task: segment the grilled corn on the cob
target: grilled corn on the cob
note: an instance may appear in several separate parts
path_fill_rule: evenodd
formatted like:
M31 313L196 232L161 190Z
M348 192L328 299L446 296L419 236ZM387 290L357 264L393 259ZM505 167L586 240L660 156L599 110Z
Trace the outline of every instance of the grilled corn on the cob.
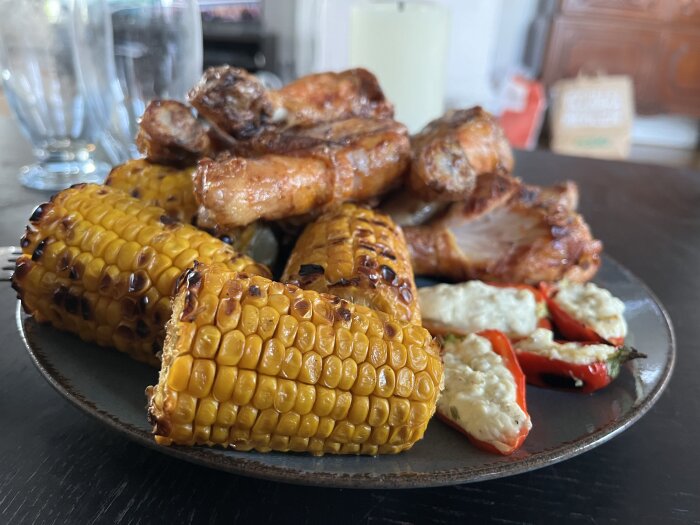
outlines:
M198 265L183 274L168 325L158 386L149 387L149 416L159 443L222 445L244 450L356 454L396 453L409 448L422 437L435 406L444 372L436 343L422 326L398 321L385 314L335 297L257 276L248 277L215 264L210 266Z
M164 209L167 215L181 222L197 225L198 206L195 197L192 176L195 167L178 168L149 162L143 158L129 161L114 168L110 173L105 184L122 190L134 197L144 200L148 204L158 206ZM230 245L237 251L244 253L265 264L273 264L276 260L278 248L277 239L269 226L256 222L241 228L231 228L221 232L215 228L206 230Z
M401 321L420 324L421 318L413 272L407 246L401 229L387 216L366 208L350 204L345 204L338 209L325 214L307 226L299 238L287 264L282 280L296 284L303 288L336 295L344 299L382 311Z
M135 159L113 168L106 180L105 184L122 190L134 197L144 200L148 204L163 208L167 215L183 223L192 223L196 216L198 206L195 198L192 177L195 167L178 168L149 162L144 159Z
M114 346L135 358L156 365L160 362L157 357L171 311L170 301L179 275L195 261L224 262L229 269L269 275L268 270L248 257L236 253L230 246L191 226L176 222L160 208L147 205L119 190L104 186L82 184L60 192L34 212L21 243L23 254L17 260L13 283L25 310L41 322L49 322L57 328L75 333L84 339L105 346Z

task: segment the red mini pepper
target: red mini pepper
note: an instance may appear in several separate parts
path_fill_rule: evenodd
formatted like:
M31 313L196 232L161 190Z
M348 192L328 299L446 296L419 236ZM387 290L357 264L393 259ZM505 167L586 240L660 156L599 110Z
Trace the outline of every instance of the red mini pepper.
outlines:
M525 375L519 364L514 350L507 336L498 330L484 330L476 334L487 339L491 344L492 350L501 357L505 366L511 373L516 386L516 402L529 419L526 402L526 382ZM529 428L522 426L516 438L509 444L509 448L505 451L500 450L490 443L477 439L469 433L452 419L450 414L445 414L438 410L437 414L440 419L466 436L477 447L488 452L505 455L510 455L522 445L529 432Z
M630 360L647 356L630 347L619 346L607 361L600 361L589 364L577 364L558 359L551 359L545 356L525 351L516 351L518 361L524 372L528 383L536 386L563 389L571 389L583 393L589 393L600 389L611 383L619 374L621 365ZM599 343L581 343L585 344L601 344Z
M554 325L559 333L566 339L570 341L612 344L610 345L619 346L624 344L624 337L617 337L606 339L601 336L591 327L580 321L573 316L559 305L556 300L557 288L549 283L541 283L540 288L546 300L549 313Z

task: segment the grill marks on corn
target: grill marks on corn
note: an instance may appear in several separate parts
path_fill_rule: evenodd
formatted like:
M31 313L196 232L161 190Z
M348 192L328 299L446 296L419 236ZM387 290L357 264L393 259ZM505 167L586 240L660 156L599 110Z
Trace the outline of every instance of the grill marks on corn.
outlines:
M421 322L412 269L406 244L401 231L388 217L368 209L346 203L338 210L325 214L307 227L300 237L287 265L283 278L308 289L335 294L352 301L366 305L402 319Z
M166 216L183 223L191 223L196 214L197 208L191 176L195 168L191 167L182 169L174 167L151 163L143 159L129 161L114 168L109 175L105 184L129 193L133 197L141 199L148 204L163 208Z
M164 370L158 385L150 390L149 419L161 443L224 445L243 450L370 454L399 452L408 448L421 437L433 412L442 373L438 350L429 333L421 327L392 320L388 316L330 295L303 290L294 285L274 282L259 276L250 277L224 270L220 265L197 266L201 279L182 279L175 302L175 317L181 321L168 327L169 334L164 349ZM190 296L196 299L195 315L182 316Z
M164 325L170 315L170 296L174 291L177 276L197 258L225 262L229 268L255 273L267 271L247 257L234 259L235 253L232 248L192 227L163 219L162 210L142 203L117 190L91 185L84 185L57 194L50 203L39 206L34 212L22 242L23 255L17 260L13 283L26 311L42 322L50 322L56 327L76 333L84 339L106 346L114 346L138 359L158 365L155 355L161 345L164 334Z

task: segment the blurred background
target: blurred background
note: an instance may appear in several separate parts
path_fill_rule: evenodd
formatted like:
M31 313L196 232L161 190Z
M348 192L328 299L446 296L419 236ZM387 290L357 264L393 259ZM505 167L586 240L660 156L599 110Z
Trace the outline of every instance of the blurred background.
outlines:
M594 155L671 165L700 168L698 145L700 109L700 1L614 0L434 0L445 21L420 15L412 23L420 26L401 26L414 2L381 2L405 17L378 19L387 32L372 30L372 13L364 13L368 0L201 0L204 67L226 63L258 72L272 88L307 73L343 69L373 61L372 48L409 61L416 86L421 82L437 92L429 100L410 101L412 82L390 77L391 64L376 72L391 99L397 102L398 118L411 121L410 105L426 106L433 101L440 110L479 104L501 117L517 147L557 149L545 111L566 111L553 103L561 79L608 79L623 75L631 83L631 96L616 90L622 102L633 108L629 126L622 126L628 144L619 151ZM444 39L444 53L439 48L432 57L421 43L421 38ZM414 131L426 117L419 114L409 126ZM0 96L0 113L9 112ZM445 75L435 74L435 61ZM565 122L566 116L555 116Z

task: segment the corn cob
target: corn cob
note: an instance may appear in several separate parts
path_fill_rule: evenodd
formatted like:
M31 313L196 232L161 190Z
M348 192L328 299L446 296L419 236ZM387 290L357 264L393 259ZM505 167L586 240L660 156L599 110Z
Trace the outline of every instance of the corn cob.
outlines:
M135 159L113 168L106 180L105 184L122 190L134 197L144 200L147 204L162 207L168 216L185 223L192 223L196 216L198 206L195 199L192 178L195 167L178 168L149 162L144 159Z
M350 204L345 204L335 210L327 213L308 225L299 238L286 266L282 281L296 284L303 288L336 295L342 298L386 313L400 321L420 324L421 318L413 272L406 243L401 229L387 216L366 208Z
M158 366L157 353L160 349L171 310L170 301L179 275L196 260L225 263L229 269L269 275L268 270L247 257L237 254L230 246L191 226L175 222L161 208L149 206L119 190L104 186L82 184L60 192L34 212L21 243L23 253L17 261L12 283L25 310L40 322L49 322L57 328L78 334L81 338L106 346L113 346L139 360Z
M398 321L385 314L332 296L268 280L263 277L242 275L215 264L197 265L183 274L168 325L158 386L148 388L150 420L158 443L188 445L200 444L228 446L240 450L354 454L396 453L411 447L423 434L435 407L444 372L437 344L423 327Z
M192 176L195 167L178 168L149 162L143 158L129 161L114 168L110 173L105 184L122 190L137 198L144 200L148 204L163 208L168 216L180 222L197 225L198 206L195 197ZM273 264L277 255L277 240L269 227L259 222L255 222L244 227L230 228L223 231L217 228L204 230L230 244L237 251L248 255L265 264Z

